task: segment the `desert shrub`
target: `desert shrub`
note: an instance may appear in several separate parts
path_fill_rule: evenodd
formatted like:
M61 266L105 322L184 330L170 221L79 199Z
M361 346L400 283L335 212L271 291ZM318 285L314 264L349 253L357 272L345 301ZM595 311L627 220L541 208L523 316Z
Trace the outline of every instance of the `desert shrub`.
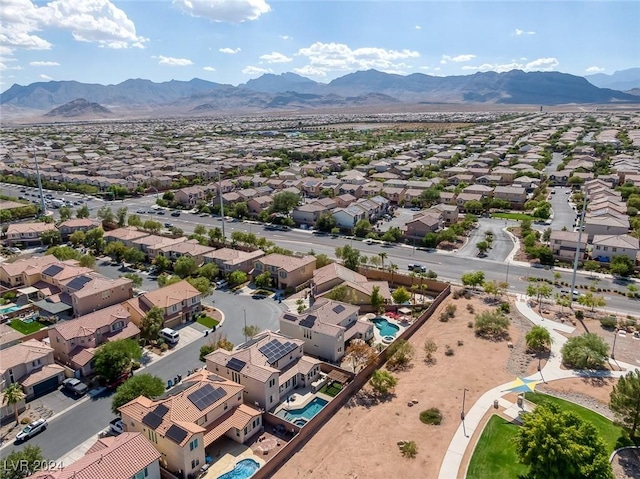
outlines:
M442 421L442 414L438 408L430 408L420 413L420 421L425 424L434 425L440 425Z
M439 316L439 321L444 322L448 322L449 320L449 316L445 313L447 312L441 312Z
M580 320L584 319L584 312L581 310L577 310L576 309L575 314L576 319Z
M600 320L601 327L605 329L611 330L617 327L618 323L617 318L609 316L601 319Z
M474 325L473 321L469 321L467 324L467 327L471 329L472 327L473 329Z
M30 423L33 420L29 417L23 417L20 421L20 423L25 425Z
M474 307L473 305L469 303L466 307L467 311L473 314L475 311L474 312Z
M168 344L166 343L162 343L160 346L161 353L162 352L166 352L169 348Z
M459 340L458 339L457 344L459 347L464 345L464 344L463 340Z
M463 296L464 292L464 290L462 289L456 289L453 293L452 295L453 299L459 299Z
M451 318L455 317L456 312L457 310L457 306L454 304L448 304L446 307L445 311L447 315Z
M131 368L132 370L136 370L140 369L141 365L142 364L138 361L132 361Z
M415 458L417 454L418 450L417 444L413 441L405 441L407 442L403 442L400 446L400 450L404 458Z
M499 305L498 309L502 312L506 314L510 312L510 304L507 302L503 302Z
M609 355L609 346L602 337L593 333L583 333L582 335L569 338L563 346L561 350L562 360L565 365L577 369L603 369Z
M448 356L452 356L454 355L454 351L451 347L450 345L446 345L445 348L445 355Z
M389 347L388 356L389 354L388 365L390 369L401 369L408 366L413 358L415 352L413 347L407 340L399 340Z

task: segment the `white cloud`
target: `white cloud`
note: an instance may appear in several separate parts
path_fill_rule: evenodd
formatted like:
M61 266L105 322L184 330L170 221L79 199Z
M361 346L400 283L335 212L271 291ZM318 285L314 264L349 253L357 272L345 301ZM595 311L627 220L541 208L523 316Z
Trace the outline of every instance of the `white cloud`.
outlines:
M293 58L290 58L283 54L278 52L273 52L270 54L266 54L259 57L262 61L263 60L268 63L284 63L291 62Z
M160 55L161 56L152 56L152 58L159 60L159 65L176 66L186 66L193 65L192 61L188 59L168 57Z
M61 65L57 62L43 61L34 61L29 63L30 66L39 67L44 67L59 66Z
M237 23L258 19L261 15L270 12L271 8L265 0L173 0L174 5L193 16L208 18L212 22Z
M421 66L417 68L420 68L418 69L425 70L431 70L431 67L427 66Z
M603 68L595 66L590 66L592 67L588 67L585 71L586 73L591 74L600 73L605 71L605 68Z
M524 31L520 29L516 28L512 35L516 36L527 35L534 35L537 33L534 31Z
M468 54L462 54L464 55L459 55L454 57L447 55L442 55L442 59L440 61L441 64L446 64L449 62L466 62L476 58L476 55Z
M293 68L292 70L293 72L303 76L322 76L322 77L326 76L326 72L322 69L313 67L311 65L307 65L301 68Z
M242 50L239 47L234 49L233 48L225 47L226 48L221 48L220 47L219 52L227 54L235 54L240 52Z
M415 25L415 27L413 27L417 30L419 30L423 28L419 25Z
M148 39L137 35L134 24L123 11L107 0L55 0L38 7L30 0L4 0L2 18L0 22L0 44L13 50L17 48L46 50L52 47L51 42L34 33L49 29L57 29L70 32L75 40L95 43L107 48L123 48L134 47L143 48Z
M539 58L541 59L534 60L527 63L520 63L515 61L505 64L493 64L487 63L477 66L463 66L461 70L476 71L486 71L505 72L516 69L527 71L552 71L560 64L556 58Z
M266 73L272 73L272 69L265 69L260 67L250 66L246 66L242 71L243 74L252 75L260 75Z
M214 72L217 70L213 67L209 66L206 66L202 68L204 69L202 70L210 72Z
M43 74L39 75L40 78L46 80L53 80L53 78L47 75Z
M3 59L5 58L1 59L0 60L0 71L19 70L23 70L21 69L23 68L18 65L14 66L10 66L6 63L4 62L10 62L15 61L15 59L9 58Z
M287 40L291 40L292 38L291 36L287 35L279 35L279 38L286 41Z
M306 57L309 62L309 66L317 70L322 70L325 74L330 71L340 71L357 70L378 69L382 71L392 71L397 72L406 70L408 66L399 60L420 57L419 52L410 50L386 50L381 48L371 47L352 49L347 44L316 42L309 47L300 49L295 56Z

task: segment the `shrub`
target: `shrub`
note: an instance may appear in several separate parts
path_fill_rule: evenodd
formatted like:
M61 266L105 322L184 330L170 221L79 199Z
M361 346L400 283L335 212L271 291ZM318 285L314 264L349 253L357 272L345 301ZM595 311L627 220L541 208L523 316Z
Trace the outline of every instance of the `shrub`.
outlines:
M463 340L459 340L458 339L457 344L459 347L464 345L464 344Z
M136 370L140 369L141 365L142 364L138 361L132 361L131 368L132 370Z
M581 310L577 310L576 309L575 314L576 319L580 320L584 319L584 312Z
M388 362L388 366L392 369L401 369L408 366L413 358L414 354L414 348L407 340L399 340L390 346L388 353L389 357Z
M504 313L506 314L510 312L510 304L507 302L502 302L499 307L499 310Z
M449 316L445 313L447 312L441 312L439 316L439 320L442 322L448 322L449 318Z
M450 345L446 345L445 348L445 355L448 356L452 356L454 355L454 351L451 347Z
M473 329L474 325L473 321L469 321L467 324L467 327L471 329L472 327Z
M23 417L20 421L20 423L25 425L30 423L33 420L29 417Z
M455 314L457 310L457 306L454 304L448 304L446 307L445 311L447 315L451 318L455 317Z
M430 409L420 412L420 421L425 424L434 425L440 425L442 421L442 414L439 409L435 408L430 408Z
M475 332L477 336L495 340L502 339L508 336L508 331L510 320L499 311L489 312L491 311L486 311L476 315L475 326Z
M166 352L169 348L168 344L164 343L163 342L160 346L161 353L162 352Z
M414 441L408 441L400 445L400 450L403 456L403 457L410 458L415 458L417 454L418 450L417 445Z
M469 303L466 307L467 311L473 314L475 311L474 312L474 307L473 305Z
M593 333L585 333L579 336L569 338L562 348L561 351L563 363L567 366L577 369L600 369L604 367L609 354L609 345L605 342L603 338Z
M617 327L618 323L617 318L610 316L600 319L600 321L601 327L605 329L611 330Z

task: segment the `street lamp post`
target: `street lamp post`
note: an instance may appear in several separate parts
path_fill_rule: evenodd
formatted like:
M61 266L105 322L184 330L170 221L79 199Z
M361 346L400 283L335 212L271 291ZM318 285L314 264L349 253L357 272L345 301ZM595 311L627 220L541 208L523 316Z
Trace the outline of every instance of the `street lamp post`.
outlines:
M574 300L574 294L576 283L576 277L579 260L580 256L582 235L584 226L584 220L586 211L587 199L587 193L585 190L583 193L584 196L582 210L580 218L579 227L579 232L575 255L574 260L570 296L571 304Z
M507 263L506 276L505 282L508 283L509 277L509 271L510 261L511 260L507 259Z
M614 341L613 343L611 355L611 359L614 359L615 361L615 350L616 340L618 335L617 332L617 328L615 332L614 330Z
M469 390L465 388L464 387L463 392L462 408L461 413L461 419L463 428L463 432L466 438L467 437L468 437L466 432L465 421L465 406L466 392Z
M244 327L243 331L245 339L245 344L247 341L247 334L246 336L247 328L246 311L246 310L243 306L244 323Z

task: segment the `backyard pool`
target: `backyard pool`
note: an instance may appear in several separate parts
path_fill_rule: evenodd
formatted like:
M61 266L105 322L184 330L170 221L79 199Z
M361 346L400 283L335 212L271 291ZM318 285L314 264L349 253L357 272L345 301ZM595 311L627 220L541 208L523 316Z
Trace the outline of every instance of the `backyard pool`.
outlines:
M386 336L393 337L397 334L400 329L397 325L391 323L386 319L382 317L377 317L372 320L379 332L381 336L386 337Z
M249 459L243 459L237 463L234 469L218 477L218 479L246 479L252 476L261 466L255 460Z
M22 308L20 307L22 306L13 305L11 306L1 307L0 310L0 314L4 314L16 311Z
M301 408L287 411L283 409L279 412L278 416L282 417L288 421L300 426L302 426L308 421L312 419L322 409L328 404L328 401L321 398L316 397Z

